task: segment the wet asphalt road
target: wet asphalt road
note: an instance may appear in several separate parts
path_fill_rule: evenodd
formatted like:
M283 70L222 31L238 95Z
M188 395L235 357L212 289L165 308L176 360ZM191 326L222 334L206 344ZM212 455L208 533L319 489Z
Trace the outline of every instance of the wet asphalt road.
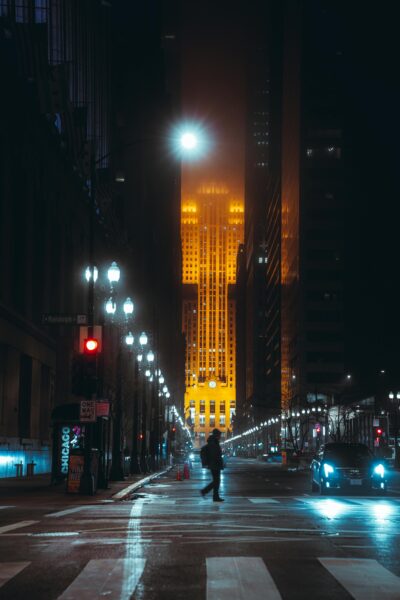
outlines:
M5 599L129 599L192 600L325 599L400 600L400 497L393 494L384 497L348 496L322 497L311 493L309 473L283 470L279 465L269 465L251 460L231 459L223 474L221 492L226 501L220 504L213 503L211 496L202 500L198 490L209 480L208 472L195 465L189 480L177 481L175 470L150 484L125 501L82 499L74 502L66 495L56 503L47 494L12 497L2 496L0 504L0 598Z

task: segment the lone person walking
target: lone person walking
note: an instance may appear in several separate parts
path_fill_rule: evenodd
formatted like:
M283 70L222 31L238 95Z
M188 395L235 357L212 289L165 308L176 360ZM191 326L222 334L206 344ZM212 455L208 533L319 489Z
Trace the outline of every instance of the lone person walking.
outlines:
M213 488L213 502L223 502L224 500L219 496L220 478L220 472L224 469L221 448L219 442L221 435L221 431L215 428L207 440L207 444L205 447L206 451L201 455L205 455L205 464L203 463L211 472L213 480L199 492L204 497Z

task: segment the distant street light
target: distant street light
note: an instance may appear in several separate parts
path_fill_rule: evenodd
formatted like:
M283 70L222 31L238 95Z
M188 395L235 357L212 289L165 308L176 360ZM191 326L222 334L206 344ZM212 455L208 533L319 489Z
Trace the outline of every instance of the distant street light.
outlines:
M108 279L111 285L118 282L120 278L120 270L116 262L114 261L109 268L107 273Z
M125 301L123 305L123 309L126 316L127 317L130 315L132 315L134 310L134 305L131 299L128 297Z
M189 150L193 149L197 146L198 142L197 136L194 133L190 132L186 132L181 135L180 142L182 147Z

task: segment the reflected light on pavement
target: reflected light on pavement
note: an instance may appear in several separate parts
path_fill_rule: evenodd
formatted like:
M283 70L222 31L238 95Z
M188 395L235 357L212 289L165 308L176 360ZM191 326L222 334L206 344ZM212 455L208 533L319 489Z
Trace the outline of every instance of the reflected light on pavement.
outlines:
M334 519L342 515L346 512L349 507L338 501L331 499L326 499L318 502L317 507L321 515L329 519Z

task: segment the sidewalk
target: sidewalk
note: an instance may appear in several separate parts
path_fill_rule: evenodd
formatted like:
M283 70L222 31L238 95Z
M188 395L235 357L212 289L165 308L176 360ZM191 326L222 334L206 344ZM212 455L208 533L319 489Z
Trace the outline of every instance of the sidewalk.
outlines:
M0 499L11 498L30 498L41 499L45 498L51 501L61 502L67 500L72 503L81 503L83 499L87 502L89 499L98 500L122 500L129 495L153 479L156 478L169 471L172 467L167 467L150 474L142 474L129 476L123 481L110 481L108 489L98 489L94 496L79 494L67 494L65 490L66 488L66 482L62 482L57 484L51 484L51 474L35 475L31 477L11 478L0 478Z

